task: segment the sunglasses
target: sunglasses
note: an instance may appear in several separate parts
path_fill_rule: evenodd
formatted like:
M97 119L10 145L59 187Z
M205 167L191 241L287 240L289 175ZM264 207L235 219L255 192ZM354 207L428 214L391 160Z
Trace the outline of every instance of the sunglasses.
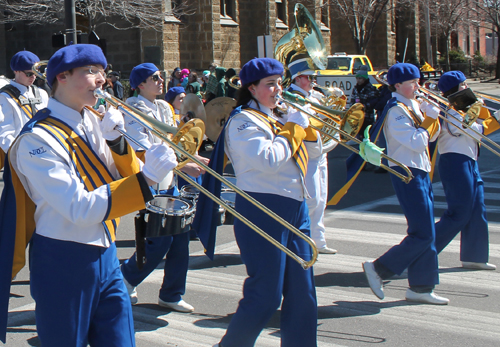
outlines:
M29 77L27 78L34 76L34 72L29 71L31 72L21 71L27 76L25 77Z
M151 77L154 82L158 82L159 81L161 76L159 74L155 74L151 76Z

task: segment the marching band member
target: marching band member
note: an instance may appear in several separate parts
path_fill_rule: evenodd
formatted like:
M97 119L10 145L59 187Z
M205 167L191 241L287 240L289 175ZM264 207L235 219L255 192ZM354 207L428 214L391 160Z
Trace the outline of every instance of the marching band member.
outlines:
M325 235L324 215L328 196L328 166L327 153L336 147L338 143L334 140L329 139L323 147L323 151L316 157L309 155L308 168L306 178L306 184L310 197L306 200L311 221L311 237L315 242L319 253L326 254L334 254L338 251L327 246ZM321 103L318 99L320 93L313 89L313 84L315 77L315 71L309 68L306 57L291 62L288 67L292 75L292 83L288 91L306 98L316 103Z
M171 87L165 95L165 100L171 108L173 111L177 124L175 125L179 125L180 123L179 115L181 106L183 100L186 95L185 89L183 87L179 86L180 87Z
M488 224L486 216L486 207L484 203L484 184L481 178L477 162L479 147L476 141L448 123L444 121L442 130L439 136L438 149L440 156L438 167L444 190L448 207L435 227L436 231L436 249L439 254L461 231L461 244L460 257L463 267L470 269L495 270L497 266L488 263L489 251L489 241ZM449 71L442 75L438 83L438 87L445 97L457 92L468 88L465 75L459 71ZM479 122L472 123L471 128L480 133L487 135L498 129L500 126L496 118L492 117L484 106L481 110ZM457 118L463 121L463 116L450 107L447 111ZM470 130L465 130L479 141L480 137ZM460 124L451 117L447 117L462 128ZM499 117L497 111L494 117Z
M435 245L435 238L432 185L429 176L431 165L428 149L429 142L436 140L440 130L438 118L439 109L424 102L420 104L414 99L419 87L420 70L412 64L400 63L394 65L388 70L387 79L394 96L388 103L384 111L385 121L384 130L388 148L388 155L409 167L414 177L408 184L391 174L391 180L397 196L408 223L407 235L400 244L394 246L375 261L367 261L363 263L363 268L371 289L378 298L383 299L384 295L382 280L401 273L408 267L409 288L406 293L406 300L424 303L440 305L448 304L449 300L435 294L433 290L438 281L438 260ZM403 169L393 165L394 170L404 173Z
M303 179L307 168L304 164L309 150L321 151L321 145L316 132L310 129L308 117L300 112L290 110L283 118L275 113L278 103L276 97L281 91L281 77L284 70L282 64L275 59L257 58L245 63L239 75L243 86L240 90L237 107L221 135L225 140L225 151L234 167L238 187L246 192L309 236L310 223L307 206L304 199L307 194ZM224 336L218 346L231 347L235 346L242 347L254 346L256 339L269 320L281 304L281 345L289 347L298 346L316 347L317 315L317 304L312 267L306 270L237 219L234 225L235 236L249 277L244 281L243 296ZM291 250L307 260L311 259L312 251L307 243L238 195L235 202L236 210ZM305 149L305 141L310 145Z
M37 87L33 84L36 78L32 70L32 66L41 60L34 53L27 51L20 51L13 56L10 63L10 66L14 73L15 77L9 84L0 89L0 169L4 164L5 154L8 150L26 122L34 116L37 111L47 106L48 99L48 95L46 91Z
M182 299L186 288L186 281L189 259L189 233L182 233L171 236L156 237L147 239L145 253L147 260L141 269L138 267L136 253L130 258L124 262L121 268L132 304L136 304L138 300L136 288L158 265L166 254L163 283L159 292L158 305L180 312L189 313L194 311L194 307ZM150 63L143 63L133 68L130 77L130 86L138 91L138 97L127 98L127 103L156 119L170 126L176 126L171 106L163 100L155 99L163 90L163 80L157 67ZM127 132L140 142L145 148L149 148L152 144L162 142L155 136L151 132L129 116L125 116L125 120ZM171 177L167 182L162 182L160 192L176 196L180 194ZM194 163L188 163L181 170L192 176L197 177L205 171ZM135 145L131 145L141 158L143 149ZM145 222L140 225L136 222L136 228L146 227ZM144 220L143 211L137 218ZM169 93L176 89L181 87L171 87Z
M43 346L135 346L132 311L116 253L115 234L120 217L144 207L146 202L153 198L148 186L160 181L177 165L174 151L165 145L154 145L146 153L147 162L140 173L141 164L133 151L115 128L123 128L123 119L118 111L108 111L101 122L83 107L96 105L97 99L93 91L101 87L105 80L106 59L100 48L94 45L76 44L59 49L49 60L47 68L47 82L52 89L53 97L49 99L47 108L42 110L27 124L11 147L8 156L12 169L6 165L7 182L2 197L2 216L6 215L6 206L13 205L17 207L17 228L23 228L15 237L16 250L24 255L26 244L18 242L22 231L28 242L31 237L30 256L30 276L31 294L36 303L35 314L38 335ZM24 265L17 262L18 258L14 255L13 277ZM2 269L11 269L4 257L8 254L2 250ZM13 235L3 227L1 237L5 240ZM10 278L11 272L2 270L2 282L6 272ZM26 222L18 217L25 216ZM22 183L21 191L17 186Z

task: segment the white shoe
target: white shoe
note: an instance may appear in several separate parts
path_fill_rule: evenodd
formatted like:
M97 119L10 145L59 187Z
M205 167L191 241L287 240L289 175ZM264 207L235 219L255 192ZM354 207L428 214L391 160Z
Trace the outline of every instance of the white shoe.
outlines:
M406 292L406 300L412 302L416 302L429 304L440 305L446 305L449 303L449 299L436 295L434 292L428 293L417 293L415 292L410 289L409 288Z
M326 246L322 248L318 248L318 253L323 254L336 254L337 252L337 250L330 248Z
M468 262L462 262L463 269L464 268L468 269L485 270L496 270L496 265L488 263Z
M380 299L384 299L383 283L382 280L376 271L374 267L374 263L371 261L367 261L362 263L365 275L368 281L370 287L373 293Z
M159 298L158 301L159 306L163 307L168 308L175 311L185 313L190 313L194 311L194 307L183 300L181 299L180 301L176 302L166 302Z
M131 304L134 305L138 303L138 296L137 292L136 287L132 286L124 277L123 280L127 289L128 294L130 298Z

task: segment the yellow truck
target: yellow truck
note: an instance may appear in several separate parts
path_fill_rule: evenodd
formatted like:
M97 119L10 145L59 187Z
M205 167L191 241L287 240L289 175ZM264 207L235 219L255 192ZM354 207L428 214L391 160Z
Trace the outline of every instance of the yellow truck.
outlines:
M378 87L380 85L373 76L378 73L374 70L370 60L366 55L349 55L346 53L336 53L327 57L328 61L327 68L324 70L317 70L317 83L322 86L329 87L337 87L343 90L349 103L352 90L356 84L356 73L362 65L366 65L368 68L368 74L373 85Z

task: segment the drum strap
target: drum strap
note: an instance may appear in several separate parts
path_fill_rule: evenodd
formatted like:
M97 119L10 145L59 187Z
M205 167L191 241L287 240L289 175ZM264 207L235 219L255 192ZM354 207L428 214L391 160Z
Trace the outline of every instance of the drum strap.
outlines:
M38 88L32 86L32 90L36 98L27 98L23 96L17 88L9 84L1 88L0 91L10 96L17 104L22 113L25 114L30 120L37 111L36 105L41 103L41 99Z
M41 121L37 122L36 126L45 130L57 140L65 150L72 161L74 168L85 187L88 191L92 191L101 186L110 183L115 180L106 166L92 149L87 141L74 132L73 129L63 122L49 116ZM119 223L119 218L102 222L108 238L111 243L115 241L116 230Z

